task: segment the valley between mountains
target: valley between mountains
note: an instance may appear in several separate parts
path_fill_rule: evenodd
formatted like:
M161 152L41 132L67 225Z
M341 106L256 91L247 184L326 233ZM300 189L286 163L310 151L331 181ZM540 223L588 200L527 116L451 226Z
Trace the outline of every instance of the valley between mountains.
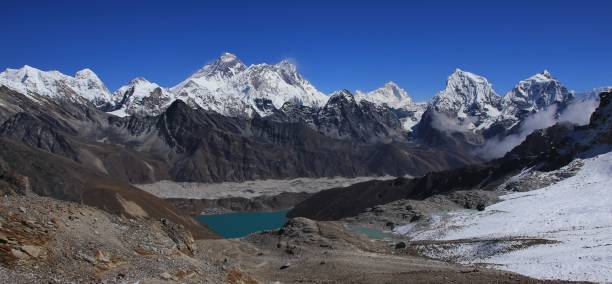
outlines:
M371 92L341 90L325 95L301 75L290 61L246 65L236 55L225 52L174 86L161 86L140 76L112 92L92 70L84 69L72 76L56 71L44 71L29 66L0 72L0 242L0 281L20 283L100 282L105 283L441 283L563 283L567 281L610 282L612 256L612 202L609 183L612 172L612 93L609 86L577 92L567 88L547 70L521 80L502 97L485 77L458 68L449 75L445 86L429 102L415 102L406 91L392 81ZM256 231L240 238L226 239L197 216L242 212L272 212L289 209L285 223L272 230Z

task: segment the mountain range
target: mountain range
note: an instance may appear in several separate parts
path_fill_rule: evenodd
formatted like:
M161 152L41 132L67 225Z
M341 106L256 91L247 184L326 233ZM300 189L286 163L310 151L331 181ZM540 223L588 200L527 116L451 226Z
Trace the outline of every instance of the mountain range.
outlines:
M286 60L273 64L256 64L247 66L233 54L224 53L175 86L166 88L139 76L111 93L94 72L88 69L80 70L72 77L56 71L44 71L28 66L17 69L8 69L0 74L0 84L37 102L58 98L79 104L85 104L118 117L132 116L149 117L162 115L173 102L180 100L190 107L214 112L226 117L234 117L249 120L255 117L268 117L272 120L285 123L301 123L323 135L335 139L365 142L385 142L396 141L451 149L487 158L499 156L504 153L487 153L491 143L516 135L522 138L534 130L550 126L550 122L539 125L533 121L552 121L564 117L585 121L590 113L585 112L582 119L575 118L576 114L564 114L569 106L581 100L597 100L596 96L578 96L564 86L546 70L521 81L504 96L499 96L486 78L457 68L449 77L445 87L427 103L414 102L404 89L391 81L370 92L341 90L328 95L319 91L299 73L295 65ZM529 119L538 113L545 118ZM514 146L520 141L506 141ZM3 108L16 108L7 103Z

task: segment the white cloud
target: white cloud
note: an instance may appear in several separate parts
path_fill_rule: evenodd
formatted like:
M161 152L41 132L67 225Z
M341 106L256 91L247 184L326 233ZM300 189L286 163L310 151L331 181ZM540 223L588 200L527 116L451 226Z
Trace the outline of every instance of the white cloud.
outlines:
M557 114L557 106L553 105L546 109L538 112L524 119L522 123L518 134L514 134L503 137L495 137L487 140L483 146L475 151L476 155L486 158L497 158L501 157L525 140L525 138L535 130L547 128L559 122L566 122L578 125L585 125L589 123L590 116L595 110L599 104L597 99L592 98L590 99L578 100L569 105L561 112Z

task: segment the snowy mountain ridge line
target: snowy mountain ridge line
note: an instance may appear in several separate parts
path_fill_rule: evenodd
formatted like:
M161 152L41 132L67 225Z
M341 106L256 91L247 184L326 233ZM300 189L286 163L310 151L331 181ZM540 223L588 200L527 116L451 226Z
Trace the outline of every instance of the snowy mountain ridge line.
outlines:
M158 115L175 99L181 99L191 106L212 110L227 116L252 116L255 112L264 117L271 113L258 108L255 100L268 99L276 109L281 109L286 102L317 108L324 107L329 97L318 90L298 72L296 66L285 60L277 64L255 64L248 66L231 53L224 53L217 59L205 65L180 83L170 88L165 88L144 79L133 80L111 93L93 71L84 68L73 76L65 75L57 71L43 71L26 65L19 69L8 69L0 73L0 84L27 95L36 101L36 96L60 97L79 102L91 102L97 107L118 116L137 114L142 115ZM436 94L429 103L415 103L406 91L392 81L369 93L358 91L354 93L357 101L367 100L377 105L412 112L408 118L401 118L405 128L409 129L420 121L420 117L427 107L442 113L452 113L450 119L458 120L460 125L469 130L486 129L500 120L512 125L523 119L526 113L536 112L551 104L565 101L575 95L564 87L546 70L519 82L516 87L504 96L498 96L486 78L457 68L449 77L445 89Z
M220 58L206 65L182 82L170 89L177 97L194 103L206 109L210 109L226 115L232 115L241 111L245 106L240 106L233 111L232 106L223 103L228 98L235 101L241 101L261 115L267 115L258 109L255 103L255 99L267 99L271 101L275 108L280 109L284 103L291 102L311 107L322 107L329 98L318 90L297 71L297 67L285 59L277 64L254 64L247 67L234 54L224 53Z
M88 69L77 72L74 77L55 71L43 71L26 65L19 69L8 69L0 73L0 84L26 95L35 100L37 96L64 98L83 103L90 102L100 109L124 116L133 114L150 115L157 115L175 99L181 99L193 106L215 111L228 116L249 116L255 111L259 111L254 102L257 98L269 99L278 110L286 101L313 107L322 107L329 97L319 91L297 72L297 67L285 59L276 65L264 64L255 64L247 67L234 54L224 53L221 57L198 70L184 81L169 89L143 79L131 81L111 94L94 72ZM155 88L160 88L161 92L153 94ZM155 95L156 100L149 100L150 95ZM133 87L135 92L130 91Z
M102 107L112 101L112 95L104 84L92 70L88 69L84 69L76 72L74 76L66 75L58 71L42 71L30 66L26 65L19 69L7 69L0 73L0 84L23 94L37 102L37 96L54 98L58 97L81 103L90 102L97 107Z

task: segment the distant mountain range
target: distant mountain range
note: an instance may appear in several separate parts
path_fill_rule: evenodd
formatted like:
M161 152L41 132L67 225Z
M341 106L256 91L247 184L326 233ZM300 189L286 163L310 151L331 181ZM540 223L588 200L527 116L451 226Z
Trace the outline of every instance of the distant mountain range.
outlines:
M504 96L499 96L485 77L457 69L449 76L445 88L433 97L429 103L418 103L413 101L406 91L393 82L389 82L380 88L369 92L342 90L329 95L320 92L298 72L296 66L285 60L277 64L256 64L247 66L233 54L224 53L220 57L198 70L188 78L171 88L164 87L140 77L133 80L111 93L93 71L86 69L79 71L72 77L56 71L42 71L26 65L20 69L8 69L0 74L0 84L25 95L35 101L45 98L60 98L76 103L89 104L100 110L119 117L132 116L156 116L162 114L175 100L181 100L189 106L215 112L224 116L251 119L255 116L266 117L285 122L301 122L322 134L337 139L377 142L392 141L417 141L424 144L470 151L485 145L491 139L502 139L507 136L549 126L527 125L523 123L528 117L545 110L557 119L577 97L596 100L598 96L578 96L566 88L547 71L540 73L521 81Z

